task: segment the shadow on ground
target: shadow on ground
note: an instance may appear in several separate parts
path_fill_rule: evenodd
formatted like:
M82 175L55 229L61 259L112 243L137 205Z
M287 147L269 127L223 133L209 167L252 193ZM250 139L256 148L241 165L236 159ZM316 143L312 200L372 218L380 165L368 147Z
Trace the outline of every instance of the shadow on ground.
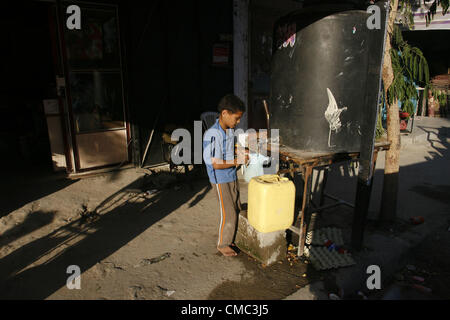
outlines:
M28 165L20 168L14 167L4 167L0 172L2 179L0 186L0 193L2 197L0 208L0 218L25 205L39 199L63 189L77 181L64 178L64 174L56 173L46 167Z
M33 211L29 212L25 219L22 223L11 228L5 231L0 237L0 247L5 246L14 241L47 225L51 223L54 219L56 212L52 211L47 212L39 210L40 211Z
M142 190L147 190L148 183L140 179L128 185L107 199L93 211L39 239L31 242L19 248L0 260L0 299L44 299L65 285L68 276L66 270L69 265L78 265L82 271L87 270L103 259L116 251L138 236L148 228L193 198L199 192L204 195L210 186L206 179L195 179L190 177L192 188L187 188L181 192L173 192L173 186L182 183L187 180L174 180L170 188L161 189L153 194L142 198ZM201 196L193 201L201 201ZM50 253L52 258L46 258Z

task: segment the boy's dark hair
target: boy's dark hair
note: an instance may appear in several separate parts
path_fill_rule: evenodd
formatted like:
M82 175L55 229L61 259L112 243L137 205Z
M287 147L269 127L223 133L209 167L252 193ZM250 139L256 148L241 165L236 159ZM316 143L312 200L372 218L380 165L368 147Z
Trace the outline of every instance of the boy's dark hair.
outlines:
M245 105L243 101L240 98L233 94L226 94L220 101L218 105L218 110L220 113L224 110L227 110L233 113L241 112L245 112Z

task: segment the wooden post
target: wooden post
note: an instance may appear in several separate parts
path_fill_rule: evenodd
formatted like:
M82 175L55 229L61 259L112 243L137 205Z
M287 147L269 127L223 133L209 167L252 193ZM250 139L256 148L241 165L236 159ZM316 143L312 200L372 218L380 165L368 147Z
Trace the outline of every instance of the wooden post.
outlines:
M387 109L387 138L390 143L390 148L386 151L385 158L385 165L383 187L381 202L380 217L380 222L385 223L392 223L396 217L398 185L400 146L400 136L399 113L398 102L396 98L392 104L386 103ZM392 10L389 18L388 31L385 46L385 56L383 66L383 79L385 94L387 98L387 92L394 79L394 75L390 56L391 44L391 39L398 6L398 0L392 0Z
M427 98L427 94L424 89L423 91L422 89L422 106L421 115L423 118L426 114Z

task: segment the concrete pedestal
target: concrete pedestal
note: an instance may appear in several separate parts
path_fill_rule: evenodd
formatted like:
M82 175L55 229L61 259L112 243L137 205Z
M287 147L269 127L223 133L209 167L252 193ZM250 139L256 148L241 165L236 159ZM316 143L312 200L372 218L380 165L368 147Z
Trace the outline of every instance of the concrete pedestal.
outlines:
M235 240L235 243L240 250L251 256L267 266L283 259L285 259L287 250L286 231L284 230L267 233L261 233L251 226L247 219L245 210L239 216L238 228Z

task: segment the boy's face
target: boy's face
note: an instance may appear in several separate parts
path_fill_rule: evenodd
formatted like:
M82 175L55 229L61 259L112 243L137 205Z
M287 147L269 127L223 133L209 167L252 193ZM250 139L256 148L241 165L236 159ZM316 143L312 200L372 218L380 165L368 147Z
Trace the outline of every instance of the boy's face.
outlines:
M228 127L226 128L235 128L238 123L239 123L241 118L243 114L243 112L239 111L235 113L232 112L227 110L223 110L221 113L222 122Z

